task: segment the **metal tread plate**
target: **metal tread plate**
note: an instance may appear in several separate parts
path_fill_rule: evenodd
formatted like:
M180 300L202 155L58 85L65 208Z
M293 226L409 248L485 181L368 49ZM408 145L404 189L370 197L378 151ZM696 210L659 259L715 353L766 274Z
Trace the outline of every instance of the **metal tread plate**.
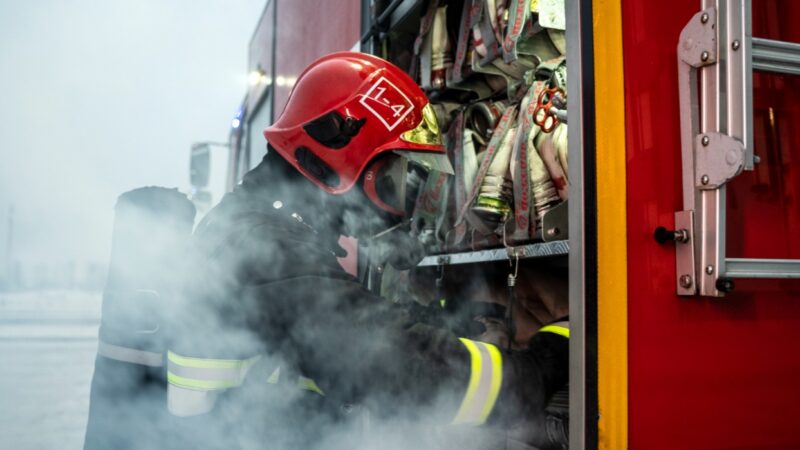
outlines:
M434 255L427 256L417 265L419 267L460 264L467 264L498 261L506 261L517 256L521 259L569 255L569 241L565 240L559 240L550 242L536 243L518 246L487 249L476 251Z

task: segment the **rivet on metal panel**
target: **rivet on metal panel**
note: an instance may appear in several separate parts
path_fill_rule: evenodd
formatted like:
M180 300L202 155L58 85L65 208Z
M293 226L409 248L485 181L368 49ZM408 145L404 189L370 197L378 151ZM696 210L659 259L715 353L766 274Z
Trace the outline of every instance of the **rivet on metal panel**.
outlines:
M560 230L556 227L552 227L554 228L551 228L546 231L548 236L553 237L557 236L560 232Z
M708 22L709 17L707 13L703 13L701 16L701 22L704 24Z
M707 136L703 136L701 141L703 146L708 146L710 141L709 137Z
M707 61L709 58L709 52L707 51L703 51L701 54L701 60L703 61Z
M709 183L709 179L708 175L703 175L701 178L701 182L703 185L707 185Z
M706 272L706 274L710 275L714 273L714 266L712 265L708 265L705 270Z
M687 274L683 274L685 275L681 275L679 281L680 281L680 285L684 288L690 288L692 285L692 277Z
M738 40L734 40L732 43L732 49L735 51L739 49L740 47L740 41Z

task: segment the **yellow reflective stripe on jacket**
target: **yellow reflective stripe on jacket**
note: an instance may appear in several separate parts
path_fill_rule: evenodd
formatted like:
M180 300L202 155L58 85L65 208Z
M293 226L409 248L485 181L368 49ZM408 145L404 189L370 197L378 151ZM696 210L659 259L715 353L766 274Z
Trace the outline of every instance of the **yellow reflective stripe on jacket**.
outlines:
M172 372L168 372L168 383L179 387L191 389L208 391L225 389L239 386L242 382L238 380L200 380L183 377L176 375Z
M241 368L248 365L251 365L259 357L255 357L242 360L226 359L213 359L189 357L179 355L171 351L168 351L168 361L187 367L202 368L220 368L224 369L231 368Z
M219 390L239 386L245 378L251 366L258 360L259 356L241 360L225 359L212 359L188 357L182 356L170 351L168 355L168 384L181 387L198 390Z
M496 402L502 383L502 356L499 350L493 345L463 338L459 338L470 353L471 363L471 373L466 392L459 409L453 421L454 424L480 425L486 421Z
M325 396L324 392L321 389L314 380L303 376L299 376L297 380L297 384L298 388L305 390L314 392L320 395Z
M570 335L570 331L568 326L568 322L564 321L558 322L540 328L538 332L547 332L557 334L564 337L569 339Z

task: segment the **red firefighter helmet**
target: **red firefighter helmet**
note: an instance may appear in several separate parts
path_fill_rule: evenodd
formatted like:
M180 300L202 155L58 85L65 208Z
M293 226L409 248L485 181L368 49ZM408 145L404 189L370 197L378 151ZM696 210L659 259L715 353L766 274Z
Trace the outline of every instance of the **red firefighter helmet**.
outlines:
M424 93L407 74L389 62L368 54L353 52L339 52L320 58L305 69L298 78L281 116L264 131L265 138L276 151L308 179L328 193L341 194L351 189L367 167L378 155L399 150L414 152L409 158L432 168L446 171L449 167L434 113ZM365 186L365 190L372 201L382 208L394 212L374 196L374 186ZM370 169L365 178L368 183L376 178ZM383 164L375 164L375 173Z

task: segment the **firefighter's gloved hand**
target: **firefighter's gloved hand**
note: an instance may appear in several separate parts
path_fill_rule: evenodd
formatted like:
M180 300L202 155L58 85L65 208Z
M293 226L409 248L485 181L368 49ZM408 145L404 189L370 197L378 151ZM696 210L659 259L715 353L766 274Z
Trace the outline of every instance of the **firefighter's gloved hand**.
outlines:
M506 332L502 324L505 309L502 305L486 302L443 302L432 302L426 306L415 302L409 305L409 312L414 322L423 323L439 328L451 330L456 335L493 343L501 338L497 335ZM496 324L500 320L500 327Z
M391 264L395 269L402 270L408 270L414 268L426 255L425 249L420 241L417 237L410 234L406 226L399 226L395 228L379 234L369 240L368 244L370 248L370 256L372 264L376 265Z
M398 270L409 270L417 266L426 255L425 249L419 239L408 235L408 239L398 243L399 245L394 247L394 251L390 253L387 262Z
M503 318L483 316L480 316L475 319L484 327L483 332L479 334L473 339L483 342L489 343L503 349L508 348L509 336L508 328L504 319Z

